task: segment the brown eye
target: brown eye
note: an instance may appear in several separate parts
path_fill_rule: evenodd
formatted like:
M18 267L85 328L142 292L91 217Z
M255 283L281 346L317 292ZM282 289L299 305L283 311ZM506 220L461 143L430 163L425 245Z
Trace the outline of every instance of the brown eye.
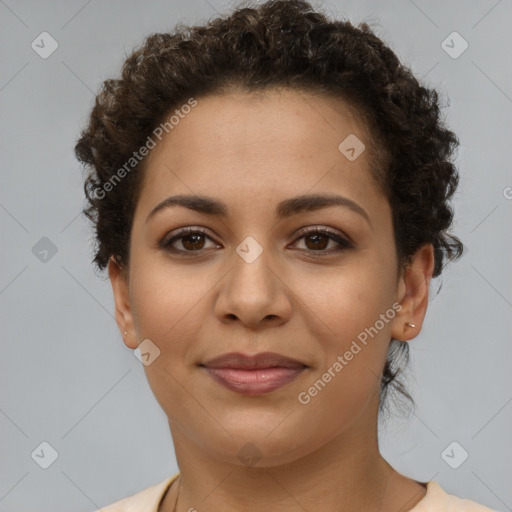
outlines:
M188 253L200 253L206 250L205 246L208 240L213 241L204 231L198 228L186 228L181 230L172 237L166 236L159 244L160 247L165 250L170 252L179 253L186 255ZM218 244L212 244L216 247L220 247Z
M180 237L181 238L183 247L189 250L199 250L203 248L204 244L204 235L199 233L194 233L196 234L192 234Z
M315 250L324 250L327 248L328 244L331 239L325 235L321 233L317 233L315 234L309 234L304 236L308 249Z
M301 232L295 243L303 239L304 241L305 249L299 248L316 256L327 255L340 252L344 250L354 248L353 244L336 232L334 232L324 228L310 228ZM328 248L331 241L334 245Z

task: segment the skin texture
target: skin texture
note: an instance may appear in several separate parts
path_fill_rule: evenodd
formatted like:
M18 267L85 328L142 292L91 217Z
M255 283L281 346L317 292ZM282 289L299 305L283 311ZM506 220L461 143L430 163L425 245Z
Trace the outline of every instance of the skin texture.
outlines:
M380 455L376 436L380 380L391 337L407 341L420 332L428 302L428 288L433 269L432 245L422 247L403 271L398 272L390 205L373 178L369 166L370 137L355 111L342 102L309 93L275 89L259 95L233 91L220 96L198 97L198 105L151 151L132 227L129 269L121 269L112 258L108 266L116 305L116 318L127 346L134 350L142 340L150 339L161 353L145 370L152 391L168 417L181 477L166 495L160 510L171 512L180 485L177 510L248 511L271 507L271 511L409 510L424 497L425 487L395 471ZM262 396L244 396L219 385L197 364L232 351L253 354L269 350L299 360L310 367L285 386ZM297 401L299 393L308 390L366 328L371 326L397 302L403 307L306 406ZM302 194L336 193L354 201L367 213L369 221L347 207L333 206L279 220L274 210L278 202ZM227 218L219 218L178 206L168 207L146 221L151 210L170 195L201 194L224 202L230 210ZM349 238L355 247L315 257L315 241L298 233L304 227L323 227ZM181 256L159 247L159 242L182 227L203 227L209 237L173 241L177 250L193 252L190 247L203 248L202 255ZM355 134L368 148L355 161L349 161L337 147L350 134ZM250 235L264 250L252 264L241 258L235 249ZM250 467L238 455L247 443L253 443L260 458ZM339 245L328 238L319 239L320 250L333 250Z

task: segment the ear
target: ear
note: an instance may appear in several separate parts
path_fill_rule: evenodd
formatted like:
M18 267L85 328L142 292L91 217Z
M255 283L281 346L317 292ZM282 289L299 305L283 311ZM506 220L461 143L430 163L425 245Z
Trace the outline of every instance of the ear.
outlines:
M133 320L129 297L129 291L127 273L116 261L111 255L108 265L108 271L113 291L115 306L115 319L122 334L125 345L131 349L136 349L138 346Z
M391 335L395 339L403 341L407 341L417 336L421 330L428 304L429 286L432 277L434 266L434 250L432 244L425 244L414 254L410 261L402 271L398 281L396 300L401 304L402 308L397 314L393 320L393 324ZM414 328L407 324L414 324Z

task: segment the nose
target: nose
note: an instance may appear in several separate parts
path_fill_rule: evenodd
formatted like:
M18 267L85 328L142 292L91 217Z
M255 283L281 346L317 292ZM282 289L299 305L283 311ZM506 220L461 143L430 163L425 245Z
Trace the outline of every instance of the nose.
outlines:
M232 269L221 282L221 287L215 305L215 314L222 323L234 323L238 322L252 329L257 329L272 325L277 326L287 322L291 316L292 306L290 298L292 294L277 269L273 268L264 251L256 260L249 263L239 256L235 255Z

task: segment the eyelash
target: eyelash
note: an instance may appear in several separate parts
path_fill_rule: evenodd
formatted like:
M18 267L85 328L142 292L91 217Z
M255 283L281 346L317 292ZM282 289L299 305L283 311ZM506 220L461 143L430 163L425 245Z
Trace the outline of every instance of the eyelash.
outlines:
M295 240L294 243L308 235L313 234L322 234L339 244L338 248L327 250L300 249L302 250L310 253L315 256L321 256L334 254L345 250L354 248L353 244L334 231L329 230L325 228L309 227L299 232L298 236ZM203 249L192 251L181 250L173 248L172 244L176 241L186 236L193 234L202 234L211 240L211 238L206 231L200 228L183 228L171 238L167 240L165 238L159 243L160 248L172 253L185 256L193 256L204 253L207 249Z

